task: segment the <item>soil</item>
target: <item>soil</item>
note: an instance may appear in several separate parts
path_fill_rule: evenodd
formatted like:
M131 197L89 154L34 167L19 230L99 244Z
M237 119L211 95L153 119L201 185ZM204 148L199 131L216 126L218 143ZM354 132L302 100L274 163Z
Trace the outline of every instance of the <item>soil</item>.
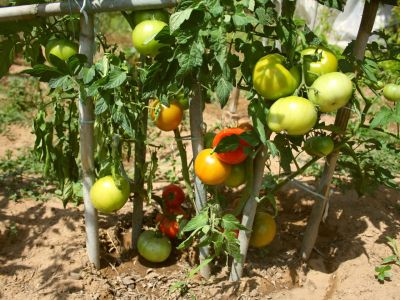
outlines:
M44 202L28 198L10 200L4 181L0 183L0 299L174 299L178 298L191 299L348 299L400 299L400 266L392 265L392 279L381 283L375 278L374 268L380 264L383 258L393 254L387 243L386 236L400 240L400 193L382 186L372 195L359 197L353 190L343 191L334 190L331 198L328 216L320 228L318 239L308 264L301 263L298 255L307 220L315 199L292 185L285 186L278 194L277 236L270 246L263 249L250 249L243 278L239 283L228 282L228 263L221 260L212 265L216 275L206 282L197 276L187 280L186 274L196 266L196 253L194 249L183 252L175 250L164 264L151 264L129 251L130 222L132 203L128 202L118 214L110 215L99 214L101 250L101 270L95 270L89 264L86 256L83 211L83 206L63 208L61 200L54 198ZM7 150L11 150L14 157L18 147L27 148L34 142L29 128L15 127L0 138L0 158L4 158ZM227 110L221 111L207 104L205 122L226 124L232 116ZM145 226L151 226L156 214L155 205L148 204L145 208ZM20 188L28 186L35 177L27 176L19 181ZM240 104L238 112L233 117L239 119L245 115L246 108ZM306 177L298 179L312 186L314 181Z

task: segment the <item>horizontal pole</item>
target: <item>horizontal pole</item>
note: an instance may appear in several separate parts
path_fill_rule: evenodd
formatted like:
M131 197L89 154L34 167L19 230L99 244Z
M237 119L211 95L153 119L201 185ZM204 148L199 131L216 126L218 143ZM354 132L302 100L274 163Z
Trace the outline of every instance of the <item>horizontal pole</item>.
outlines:
M0 22L23 20L32 19L38 17L47 17L51 16L75 14L80 12L84 2L83 0L70 0L63 2L49 3L4 7L0 7ZM85 11L92 14L96 13L118 11L135 10L156 9L176 6L176 0L93 0L95 1L86 0L86 4Z

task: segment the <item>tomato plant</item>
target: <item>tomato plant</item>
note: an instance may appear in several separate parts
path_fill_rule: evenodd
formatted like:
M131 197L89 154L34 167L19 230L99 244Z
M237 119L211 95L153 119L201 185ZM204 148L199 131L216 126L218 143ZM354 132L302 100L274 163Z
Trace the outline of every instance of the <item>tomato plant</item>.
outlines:
M51 39L47 44L45 48L45 56L49 63L54 64L54 58L53 60L51 56L55 56L60 59L64 61L65 61L72 56L78 53L78 45L75 43L71 41L63 39Z
M180 124L182 120L183 116L183 111L180 105L176 103L172 103L168 106L161 104L159 100L156 100L152 102L150 109L151 118L155 123L158 128L164 131L171 131L177 128Z
M229 175L226 179L224 183L227 186L232 188L237 187L241 185L246 182L246 168L244 162L240 164L232 165L231 171Z
M244 140L240 138L239 143L235 149L228 151L219 152L215 155L223 162L231 165L238 164L244 161L248 155L245 151L245 147L249 147L249 144ZM217 147L223 138L234 135L238 136L246 131L240 128L225 128L216 134L213 140L213 147Z
M274 218L269 214L265 212L257 212L255 216L251 235L250 242L250 246L258 248L264 247L272 242L276 234L276 223Z
M176 217L181 215L183 218L187 219L189 218L189 214L180 206L176 206L178 207L166 207L165 210L165 214L171 216Z
M268 126L272 131L279 132L283 131L290 135L302 135L310 131L316 123L317 119L317 110L311 101L301 97L293 96L288 96L290 97L281 98L271 105L267 120Z
M303 57L303 67L305 70L305 83L309 86L320 76L324 74L337 71L338 61L336 57L333 53L328 50L319 48L306 48L300 53Z
M112 176L106 176L97 180L93 185L90 191L90 197L94 207L100 211L106 213L114 212L120 209L127 202L129 195L130 191L129 182L122 177L118 177L118 182L115 181Z
M275 100L282 97L287 96L292 94L298 86L300 82L300 75L299 70L295 67L288 69L284 66L285 58L279 54L268 54L260 59L256 64L253 71L253 86L256 91L267 100Z
M182 189L178 186L174 184L171 184L163 188L162 197L165 203L166 207L170 208L173 207L177 207L181 205L184 201L185 199L185 195Z
M400 85L399 85L391 83L386 85L385 85L383 90L383 94L385 98L391 101L397 102L400 101Z
M212 151L214 150L209 148L201 151L197 156L195 160L194 167L195 172L202 182L209 185L217 185L222 183L226 180L230 173L231 169L231 165L225 163L219 160L216 153Z
M139 237L138 242L138 251L141 256L147 260L151 262L158 263L165 261L169 256L172 250L171 242L168 237L162 236L158 233L152 230L148 230L143 232Z
M308 92L309 99L317 106L321 112L333 112L346 105L351 98L353 91L353 85L351 80L344 74L340 72L332 72L321 76L316 79L310 88Z
M304 144L304 149L309 155L313 156L317 156L321 157L329 155L333 150L334 148L334 143L331 137L327 136L315 136L306 140Z
M156 35L168 24L164 22L156 20L146 20L136 25L132 32L132 39L133 45L138 52L143 55L153 56L157 55L159 50L163 45L159 41L155 39Z

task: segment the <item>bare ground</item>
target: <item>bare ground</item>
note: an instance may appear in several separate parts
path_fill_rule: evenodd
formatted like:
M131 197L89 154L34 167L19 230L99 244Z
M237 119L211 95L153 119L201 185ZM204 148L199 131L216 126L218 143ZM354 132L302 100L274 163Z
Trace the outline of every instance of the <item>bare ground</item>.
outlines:
M328 217L320 229L318 241L308 264L302 264L298 258L298 251L314 199L289 184L279 194L278 234L273 243L264 250L250 249L244 277L240 283L232 283L227 280L226 262L222 261L213 266L216 274L208 282L196 277L188 281L185 274L195 266L195 251L191 250L182 253L176 250L163 265L150 264L128 251L131 201L116 215L100 215L102 267L98 272L90 267L86 257L83 212L82 206L64 209L60 200L54 199L44 203L27 198L11 202L5 181L0 183L0 299L179 299L179 291L187 289L184 298L210 299L383 299L400 299L400 266L393 266L392 280L379 283L375 277L374 268L381 263L382 258L392 254L385 237L389 236L400 240L400 193L383 187L376 191L374 195L360 197L353 191L341 192L335 191L331 199ZM25 148L33 143L29 128L18 128L0 137L0 157L4 157L7 149L16 152L18 147ZM155 214L154 205L147 205L144 224L151 227ZM204 120L216 119L225 124L224 113L216 114L216 110L212 110ZM34 178L27 176L21 179L20 185L28 185ZM240 108L239 115L244 114L245 108ZM310 179L302 178L310 184ZM179 286L183 289L172 289Z

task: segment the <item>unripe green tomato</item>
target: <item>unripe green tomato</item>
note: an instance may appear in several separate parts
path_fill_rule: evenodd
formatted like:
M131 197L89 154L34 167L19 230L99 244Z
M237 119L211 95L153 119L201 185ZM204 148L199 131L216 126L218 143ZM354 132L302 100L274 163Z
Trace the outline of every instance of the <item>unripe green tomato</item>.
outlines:
M308 86L312 84L318 77L324 74L337 71L338 62L336 56L331 52L327 50L322 49L310 48L302 50L301 55L304 56L321 55L321 59L318 61L312 61L312 58L304 58L303 61L306 72L305 75L305 81Z
M64 61L68 60L70 57L78 53L79 45L71 41L62 39L53 39L48 42L45 48L45 56L47 60L50 64L54 64L54 59L53 61L50 55L53 55Z
M169 22L169 14L166 10L162 9L151 9L147 10L143 10L135 11L133 14L133 21L134 25L137 25L142 22L148 20L156 20L161 21L168 24Z
M311 101L301 97L293 96L281 98L274 102L270 108L267 120L268 127L273 131L278 133L283 131L290 135L302 135L310 131L317 121L317 110Z
M395 101L394 102L400 101L400 85L399 85L391 83L385 86L383 90L383 94L385 98L391 101Z
M225 181L225 185L232 188L237 187L241 185L246 182L246 176L245 165L246 164L242 163L240 164L232 165L231 171L229 175Z
M334 148L334 143L331 137L327 136L315 136L306 140L304 145L304 149L308 155L321 157L329 155L333 150Z
M294 67L289 70L283 65L285 58L279 54L268 54L257 61L257 62L253 70L253 86L256 92L268 100L275 100L282 97L291 95L297 88L300 82L300 75L298 69Z
M352 82L344 73L338 72L331 72L333 73L328 73L321 76L316 79L308 91L308 96L309 100L313 102L317 106L321 112L333 112L346 105L351 98L353 93L353 87Z
M153 56L157 56L159 49L164 45L160 43L155 39L156 36L167 24L164 22L156 20L148 20L140 23L135 27L132 33L132 39L133 45L138 52L143 55Z
M165 261L169 256L172 250L171 242L168 237L160 235L154 231L150 230L142 232L138 239L138 251L141 256L147 260L151 262L157 263Z
M110 213L119 210L127 201L130 193L130 189L129 182L125 178L121 177L121 187L117 187L117 186L112 176L106 176L97 180L93 185L90 191L90 195L91 201L94 207L98 210L105 213Z

